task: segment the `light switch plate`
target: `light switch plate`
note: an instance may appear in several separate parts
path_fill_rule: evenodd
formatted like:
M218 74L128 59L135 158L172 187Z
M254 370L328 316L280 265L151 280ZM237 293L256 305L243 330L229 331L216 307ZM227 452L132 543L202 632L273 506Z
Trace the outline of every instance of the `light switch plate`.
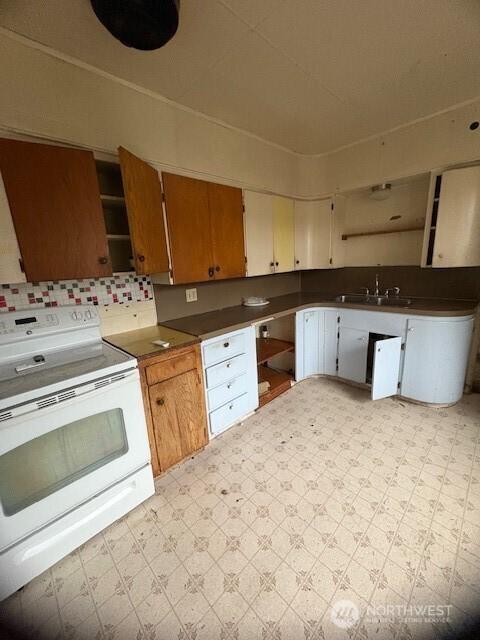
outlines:
M186 289L185 291L186 297L186 301L188 302L192 302L197 301L197 290L196 288L192 288L190 289Z

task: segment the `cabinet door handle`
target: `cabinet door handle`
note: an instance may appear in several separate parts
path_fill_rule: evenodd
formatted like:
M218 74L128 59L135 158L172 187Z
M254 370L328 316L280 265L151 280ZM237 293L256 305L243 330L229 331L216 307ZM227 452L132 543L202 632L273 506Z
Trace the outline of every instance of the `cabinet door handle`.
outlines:
M224 348L228 348L230 345L230 344L228 341L223 344Z
M156 404L160 406L162 406L166 403L165 402L164 398L159 398L156 400Z
M300 264L300 261L297 259L295 262L297 265Z
M275 266L279 267L277 266L279 266L279 262L275 262Z
M102 256L98 258L100 264L104 265L108 263L108 257L106 256Z
M208 272L209 277L213 277L214 275L214 269L213 267L209 267Z
M364 342L366 341L366 337L362 336L363 337L359 337L358 340Z
M230 389L232 387L232 383L228 383L227 385L227 389Z
M226 364L226 368L230 368L231 366L231 362L227 362Z
M270 267L274 267L275 265L276 264L272 261L270 264Z
M215 271L218 272L220 271L220 267L218 264L215 268Z
M414 327L410 327L408 330L409 332L413 332L414 331Z
M229 405L229 410L232 410L234 405L232 404Z
M144 262L145 260L145 256L143 255L138 255L137 257L140 262Z

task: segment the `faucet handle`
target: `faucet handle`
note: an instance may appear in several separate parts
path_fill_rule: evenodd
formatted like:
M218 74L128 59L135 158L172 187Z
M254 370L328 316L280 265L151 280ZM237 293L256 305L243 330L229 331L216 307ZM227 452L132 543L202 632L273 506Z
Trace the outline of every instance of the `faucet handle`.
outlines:
M384 295L388 297L390 292L393 292L397 297L400 293L400 288L397 286L389 288L388 287L385 291Z
M361 287L360 289L364 291L367 297L368 296L370 295L370 291L368 287Z

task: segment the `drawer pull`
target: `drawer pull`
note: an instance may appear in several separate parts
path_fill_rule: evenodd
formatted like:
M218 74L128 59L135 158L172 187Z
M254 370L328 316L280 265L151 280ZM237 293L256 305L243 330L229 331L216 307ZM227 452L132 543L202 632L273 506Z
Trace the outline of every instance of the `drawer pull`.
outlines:
M227 389L231 389L232 385L232 383L228 383L230 384L227 384Z
M162 406L166 403L165 402L164 398L159 398L156 400L156 404L160 406Z
M229 406L229 410L232 410L234 406L235 405L231 404Z
M227 368L230 368L231 366L231 362L227 362L226 365Z
M224 348L228 348L230 345L230 344L228 341L223 344Z

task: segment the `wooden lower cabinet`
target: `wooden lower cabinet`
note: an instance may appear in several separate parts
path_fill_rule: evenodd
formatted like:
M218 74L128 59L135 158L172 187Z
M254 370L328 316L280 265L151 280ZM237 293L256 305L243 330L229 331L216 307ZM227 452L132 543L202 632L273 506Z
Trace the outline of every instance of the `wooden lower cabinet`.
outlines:
M208 435L200 353L198 344L144 359L140 363L143 395L152 457L152 468L155 476L159 474L203 447L208 443Z

